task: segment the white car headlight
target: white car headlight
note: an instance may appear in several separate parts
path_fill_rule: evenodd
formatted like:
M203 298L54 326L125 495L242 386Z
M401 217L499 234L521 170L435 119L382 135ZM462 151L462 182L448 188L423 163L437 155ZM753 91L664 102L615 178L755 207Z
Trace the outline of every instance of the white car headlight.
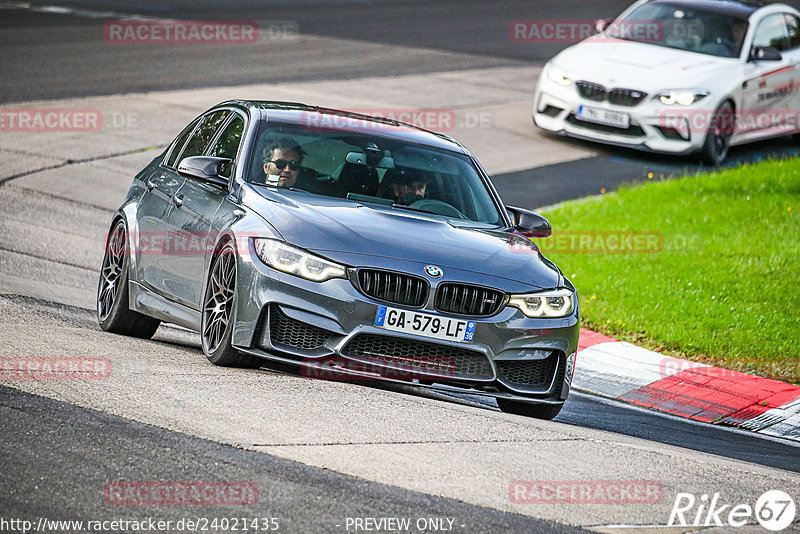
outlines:
M508 305L518 308L527 316L532 318L545 317L551 318L564 317L572 313L574 306L574 293L567 289L558 289L535 293L519 295L512 295L509 301Z
M655 96L663 105L675 105L688 106L703 99L704 98L709 95L709 91L698 89L693 89L689 90L673 90L660 92Z
M572 83L571 79L566 75L566 73L557 67L548 64L547 69L547 75L550 80L562 86L567 86Z
M345 267L280 241L269 239L256 238L254 242L257 254L262 261L275 269L313 281L320 282L333 278L346 278L346 272Z

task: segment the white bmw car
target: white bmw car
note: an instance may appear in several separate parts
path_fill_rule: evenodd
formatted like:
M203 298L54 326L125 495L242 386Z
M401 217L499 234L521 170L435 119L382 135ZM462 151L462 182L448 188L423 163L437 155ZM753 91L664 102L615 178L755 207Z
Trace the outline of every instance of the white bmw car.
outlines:
M656 152L676 154L700 153L704 161L715 166L724 160L730 146L800 132L800 12L788 5L724 0L638 0L610 24L600 20L598 34L564 50L545 65L538 81L533 112L534 123L545 130L588 140Z

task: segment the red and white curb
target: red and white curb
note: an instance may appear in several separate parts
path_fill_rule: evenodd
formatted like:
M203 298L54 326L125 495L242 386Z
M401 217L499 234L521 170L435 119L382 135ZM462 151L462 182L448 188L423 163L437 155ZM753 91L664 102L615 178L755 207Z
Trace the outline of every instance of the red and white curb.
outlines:
M763 434L800 441L800 387L775 380L662 355L582 328L572 387L640 406L703 422L733 426L756 431Z

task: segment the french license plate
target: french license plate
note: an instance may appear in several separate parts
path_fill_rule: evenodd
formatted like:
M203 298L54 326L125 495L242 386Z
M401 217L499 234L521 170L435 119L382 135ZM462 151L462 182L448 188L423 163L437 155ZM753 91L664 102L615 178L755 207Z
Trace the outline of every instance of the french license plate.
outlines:
M628 128L630 124L630 116L624 113L581 105L578 109L577 118L581 120L622 128Z
M376 315L374 325L380 327L394 331L410 333L430 338L471 343L474 339L475 322L473 321L450 318L406 310L397 309L385 306L379 306Z

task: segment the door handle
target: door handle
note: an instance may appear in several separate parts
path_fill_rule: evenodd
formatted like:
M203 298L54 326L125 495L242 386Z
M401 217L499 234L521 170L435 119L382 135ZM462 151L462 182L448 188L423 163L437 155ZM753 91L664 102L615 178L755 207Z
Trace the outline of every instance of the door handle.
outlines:
M172 198L172 200L176 207L180 208L183 204L184 202L183 198L184 199L183 195L179 193L175 193Z
M145 183L145 185L148 191L152 191L155 187L156 186L155 182L152 181L149 177Z

